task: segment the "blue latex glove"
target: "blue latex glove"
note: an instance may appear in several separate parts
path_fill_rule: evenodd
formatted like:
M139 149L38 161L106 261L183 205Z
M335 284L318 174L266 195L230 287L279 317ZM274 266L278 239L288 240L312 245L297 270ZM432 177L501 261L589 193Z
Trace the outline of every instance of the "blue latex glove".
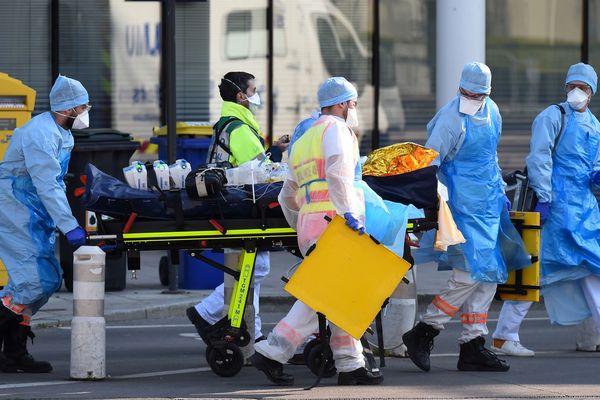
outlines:
M348 226L355 231L358 231L360 235L364 234L365 230L364 226L361 223L352 213L348 212L344 214L344 217L346 221L346 225Z
M536 205L536 206L534 210L535 212L539 212L540 214L540 223L543 225L545 223L549 213L550 209L550 203L545 202L541 202Z
M506 207L509 212L511 211L512 205L511 201L510 201L506 195L504 197Z
M82 246L86 244L86 233L82 227L78 226L78 227L72 230L65 235L70 245L76 247Z
M596 185L600 186L600 171L597 171L592 174L592 183Z

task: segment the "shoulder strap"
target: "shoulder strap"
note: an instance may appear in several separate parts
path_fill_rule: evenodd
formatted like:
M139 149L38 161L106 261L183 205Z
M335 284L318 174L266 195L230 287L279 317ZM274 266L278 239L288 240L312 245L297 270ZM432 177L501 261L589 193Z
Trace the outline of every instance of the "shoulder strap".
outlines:
M210 161L214 159L214 155L218 146L222 148L227 154L231 155L232 153L229 147L223 143L220 139L222 132L225 131L230 134L238 127L245 123L236 117L231 116L226 118L221 118L213 127L215 138L215 144L212 149L210 157Z
M561 123L559 132L555 139L553 150L553 152L555 152L565 128L565 118L566 112L562 105L558 104L554 104L559 108L561 115Z

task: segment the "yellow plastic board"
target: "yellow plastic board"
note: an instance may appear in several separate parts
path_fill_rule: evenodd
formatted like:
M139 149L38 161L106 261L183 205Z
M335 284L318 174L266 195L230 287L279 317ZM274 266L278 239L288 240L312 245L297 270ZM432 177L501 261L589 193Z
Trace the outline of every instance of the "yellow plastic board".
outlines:
M6 286L6 285L8 282L8 273L5 266L1 260L0 261L0 285L1 287Z
M331 322L358 339L363 335L381 308L385 300L390 297L410 267L409 263L381 245L372 240L367 234L361 235L347 227L342 217L336 216L319 239L313 251L306 257L285 286L285 290L314 310L323 314Z
M539 263L540 247L540 220L539 213L535 212L510 212L511 219L517 228L521 227L521 234L527 250L531 255L537 259L532 265L521 270L510 272L506 284L499 285L497 290L501 300L530 301L538 302L540 298L540 292L539 288L540 282L540 267ZM520 280L522 293L521 294L516 280Z

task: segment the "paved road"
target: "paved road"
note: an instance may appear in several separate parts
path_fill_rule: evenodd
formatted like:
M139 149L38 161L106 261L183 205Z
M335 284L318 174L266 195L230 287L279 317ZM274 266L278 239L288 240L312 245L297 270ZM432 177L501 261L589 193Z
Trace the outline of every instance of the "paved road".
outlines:
M466 373L455 370L458 348L455 342L460 326L456 323L449 324L447 331L438 336L432 358L432 371L428 373L421 372L407 359L388 359L388 365L385 369L385 384L377 387L338 387L333 379L326 379L320 387L309 392L301 389L313 382L313 377L303 366L288 366L289 371L295 374L297 386L292 388L278 388L269 386L262 375L250 367L244 368L238 376L229 379L216 377L207 366L204 355L204 345L195 337L193 328L182 318L140 321L127 325L110 325L107 331L107 369L111 378L97 382L81 382L69 380L69 365L70 331L64 327L38 330L36 341L30 349L38 358L52 360L55 370L52 374L42 375L16 374L0 374L0 398L146 398L413 398L424 399L473 398L587 398L600 397L600 353L579 353L574 351L574 328L551 328L542 312L534 311L525 325L522 334L523 342L538 351L538 356L528 359L511 359L511 370L506 373ZM268 314L264 316L268 331L281 314Z

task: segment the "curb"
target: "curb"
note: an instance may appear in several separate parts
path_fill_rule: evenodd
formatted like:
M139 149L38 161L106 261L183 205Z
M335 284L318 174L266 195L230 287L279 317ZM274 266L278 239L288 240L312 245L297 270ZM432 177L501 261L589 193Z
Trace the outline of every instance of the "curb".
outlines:
M192 299L170 304L151 306L140 308L124 309L105 312L105 322L116 322L138 320L167 318L179 315L184 316L187 308L197 304L198 299ZM261 311L272 313L284 313L288 311L295 302L295 298L287 295L273 295L261 297ZM32 328L37 329L61 327L70 327L72 316L61 318L32 321ZM418 311L423 312L436 295L431 294L417 294ZM491 305L490 310L495 311L500 311L503 301L494 300ZM534 303L532 309L544 309L543 298L538 303Z
M185 310L198 303L198 299L193 299L165 305L150 306L143 308L137 308L116 310L106 312L104 316L106 322L117 322L137 320L166 318L178 315L185 316ZM67 327L71 325L72 316L61 318L32 321L32 328L37 329L61 327Z

